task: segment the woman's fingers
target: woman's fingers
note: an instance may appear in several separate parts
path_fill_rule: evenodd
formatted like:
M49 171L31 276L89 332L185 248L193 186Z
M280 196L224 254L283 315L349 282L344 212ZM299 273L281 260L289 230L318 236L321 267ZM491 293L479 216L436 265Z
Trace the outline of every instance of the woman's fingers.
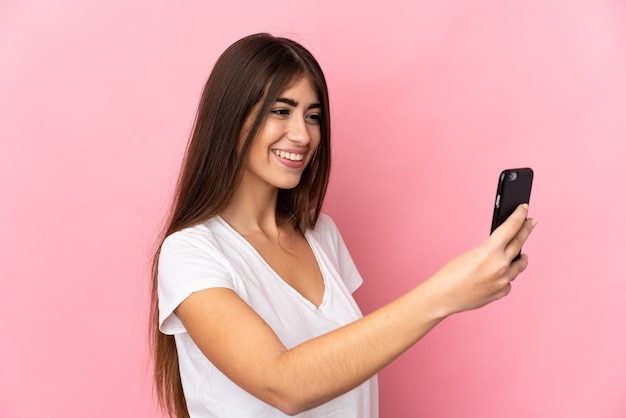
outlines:
M508 274L508 279L510 283L521 273L525 270L528 265L528 257L526 254L522 254L518 260L511 264Z
M512 260L519 254L524 243L525 243L537 222L536 220L531 218L524 221L521 227L515 236L505 245L504 250L506 257Z
M514 212L510 215L508 219L493 232L490 238L494 246L502 248L508 260L513 260L520 252L523 245L525 243L537 222L536 219L527 219L528 209L528 204L523 204L518 206Z
M517 234L522 227L527 218L528 210L528 204L521 204L516 209L507 219L507 220L498 227L491 235L492 239L496 241L497 245L506 246Z

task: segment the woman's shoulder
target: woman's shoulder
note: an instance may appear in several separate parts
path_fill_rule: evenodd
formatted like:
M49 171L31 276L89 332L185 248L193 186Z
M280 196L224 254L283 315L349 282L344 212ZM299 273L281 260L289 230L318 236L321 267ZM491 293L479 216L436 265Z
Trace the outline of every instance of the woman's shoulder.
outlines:
M337 230L337 226L331 216L325 213L320 213L314 228L313 227L313 231L320 231Z
M163 240L163 246L174 247L203 246L216 244L224 239L224 231L222 226L219 221L218 217L213 217L206 221L181 229L170 234Z
M194 265L200 262L206 265L213 265L228 266L230 260L236 257L241 250L241 244L229 231L224 225L224 221L216 217L172 233L164 239L160 248L159 264L178 266L188 263Z
M340 237L340 233L338 228L335 222L331 216L325 213L321 213L314 227L310 231L311 234L321 241L325 241L329 240L334 242Z

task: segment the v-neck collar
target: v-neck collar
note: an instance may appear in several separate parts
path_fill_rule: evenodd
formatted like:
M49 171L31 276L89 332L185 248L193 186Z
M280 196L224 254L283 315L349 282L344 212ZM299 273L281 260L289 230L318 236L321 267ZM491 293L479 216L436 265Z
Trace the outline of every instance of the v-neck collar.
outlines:
M323 263L320 263L320 256L317 242L308 229L304 232L304 236L314 255L317 264L323 279L324 289L322 300L319 306L317 306L299 292L282 278L272 267L252 244L225 220L221 216L216 215L218 222L252 252L256 258L262 262L276 279L285 286L301 300L315 311L319 311L323 310L328 298L327 294L328 290L328 286L326 278L327 275L323 266Z

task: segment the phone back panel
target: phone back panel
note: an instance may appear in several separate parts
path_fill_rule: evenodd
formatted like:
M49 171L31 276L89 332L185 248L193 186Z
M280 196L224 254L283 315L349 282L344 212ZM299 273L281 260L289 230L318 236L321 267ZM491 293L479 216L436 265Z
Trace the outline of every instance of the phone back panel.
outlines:
M521 203L529 203L533 178L533 170L529 168L521 168L519 169L509 169L502 171L499 179L491 228L491 233L508 218Z

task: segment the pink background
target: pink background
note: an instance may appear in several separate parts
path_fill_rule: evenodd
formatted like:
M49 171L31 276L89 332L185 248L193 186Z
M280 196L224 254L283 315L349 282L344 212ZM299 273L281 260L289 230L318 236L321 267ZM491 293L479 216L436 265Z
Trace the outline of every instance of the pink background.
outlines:
M622 1L590 0L343 2L226 1L222 2L3 0L0 4L0 276L1 280L0 417L159 417L151 393L145 329L146 325L149 257L167 207L202 86L218 54L237 38L259 30L290 36L309 47L326 70L333 108L335 164L326 209L339 225L367 283L355 295L366 313L394 298L435 272L446 260L480 243L487 235L498 173L504 168L532 165L536 174L530 213L541 221L526 248L532 263L508 298L480 310L450 318L381 374L381 417L572 417L626 417L625 195L626 139L626 7Z

